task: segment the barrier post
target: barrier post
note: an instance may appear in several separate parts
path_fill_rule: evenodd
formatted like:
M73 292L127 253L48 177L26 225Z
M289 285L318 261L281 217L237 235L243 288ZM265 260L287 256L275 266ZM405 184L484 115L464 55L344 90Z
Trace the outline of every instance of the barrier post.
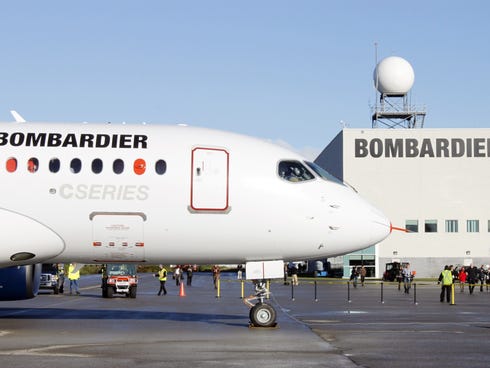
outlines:
M291 281L291 298L293 302L295 300L294 295L294 285Z
M244 281L245 280L241 279L241 299L245 298L244 297Z
M315 279L314 284L314 290L315 302L318 302L317 293L317 282Z
M413 284L414 296L414 304L417 305L418 305L416 294L416 283Z
M454 282L451 286L451 301L450 305L455 305L455 293Z
M348 297L348 303L351 303L350 292L350 281L347 281Z
M216 282L217 290L216 288L217 295L216 293L216 298L220 298L220 280L221 279L217 278Z
M381 287L381 304L384 304L384 285L383 281L380 283Z

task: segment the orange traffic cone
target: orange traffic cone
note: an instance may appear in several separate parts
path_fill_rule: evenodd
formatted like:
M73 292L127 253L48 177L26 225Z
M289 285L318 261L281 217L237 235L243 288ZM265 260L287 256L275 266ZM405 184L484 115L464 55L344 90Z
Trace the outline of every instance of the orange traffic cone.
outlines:
M179 295L180 297L184 297L186 296L184 288L184 285L182 281L180 284L180 290Z

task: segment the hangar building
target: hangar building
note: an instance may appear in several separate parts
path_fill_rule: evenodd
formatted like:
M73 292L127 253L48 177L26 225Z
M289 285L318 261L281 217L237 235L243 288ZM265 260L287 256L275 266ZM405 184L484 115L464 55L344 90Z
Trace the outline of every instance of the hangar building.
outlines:
M419 277L438 277L445 264L462 265L474 264L478 266L490 263L490 194L490 129L343 129L321 153L315 162L356 189L363 196L385 213L395 227L406 228L411 232L395 231L384 241L365 250L343 256L344 277L349 276L351 266L363 264L368 268L368 276L381 277L386 263L394 261L409 262Z

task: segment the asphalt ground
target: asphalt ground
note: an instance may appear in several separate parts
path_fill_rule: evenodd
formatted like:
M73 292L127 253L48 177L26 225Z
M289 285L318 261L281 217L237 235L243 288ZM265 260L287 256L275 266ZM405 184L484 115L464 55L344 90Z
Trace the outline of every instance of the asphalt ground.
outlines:
M255 367L259 366L270 367L426 367L459 365L477 367L489 367L490 292L477 289L473 295L456 291L454 305L439 302L440 288L434 283L416 283L416 299L413 287L409 295L399 291L396 284L386 284L374 283L348 288L346 281L332 282L303 280L294 288L281 282L271 284L271 302L278 312L278 326L274 328L249 328L248 309L241 301L241 284L235 280L235 274L222 274L220 298L215 294L210 274L196 273L191 287L185 287L185 296L179 296L179 289L170 278L167 283L168 295L157 297L158 280L149 274L141 274L137 299L117 296L111 299L102 298L98 275L81 278L81 296L41 294L30 301L0 302L0 363L2 367L49 367L61 365L65 367ZM244 286L246 296L252 292L251 283Z
M440 286L435 282L419 282L415 281L409 294L405 294L402 286L399 292L397 283L367 283L364 287L348 288L345 281L340 284L317 285L317 302L297 302L301 297L314 294L314 286L308 283L300 284L295 293L295 301L282 302L282 308L287 309L289 314L303 323L359 366L376 368L395 367L407 368L445 366L490 367L490 292L484 285L483 292L477 287L471 296L466 285L464 292L460 292L459 285L455 285L454 304L440 301Z

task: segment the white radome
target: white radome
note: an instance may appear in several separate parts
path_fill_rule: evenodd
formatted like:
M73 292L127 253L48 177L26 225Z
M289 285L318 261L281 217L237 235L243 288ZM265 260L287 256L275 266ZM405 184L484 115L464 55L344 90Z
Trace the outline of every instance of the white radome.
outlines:
M400 57L394 56L386 57L378 63L374 71L373 76L375 86L380 93L395 94L405 94L410 90L413 85L415 76L414 75L414 70L408 61Z

